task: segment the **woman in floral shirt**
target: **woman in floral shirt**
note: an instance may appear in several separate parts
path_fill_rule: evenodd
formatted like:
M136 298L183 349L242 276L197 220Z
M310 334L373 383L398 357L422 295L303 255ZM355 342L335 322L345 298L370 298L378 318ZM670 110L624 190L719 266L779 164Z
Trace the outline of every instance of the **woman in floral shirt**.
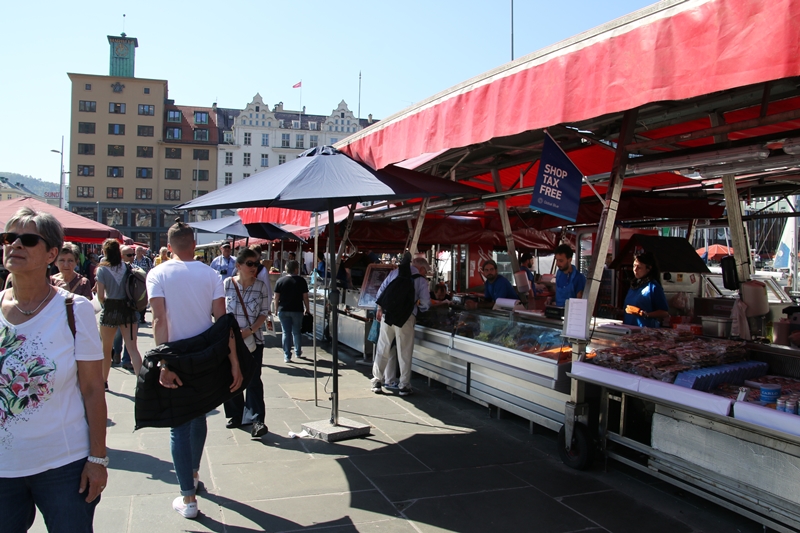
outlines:
M102 369L103 356L91 302L81 296L74 296L73 311L75 336L69 324L66 299L73 296L65 290L51 286L45 272L56 259L63 243L63 229L52 215L25 207L19 210L6 224L6 232L0 234L5 266L13 276L13 287L0 293L0 517L2 531L25 531L32 525L38 506L49 531L92 531L94 509L107 482L106 431L106 409Z

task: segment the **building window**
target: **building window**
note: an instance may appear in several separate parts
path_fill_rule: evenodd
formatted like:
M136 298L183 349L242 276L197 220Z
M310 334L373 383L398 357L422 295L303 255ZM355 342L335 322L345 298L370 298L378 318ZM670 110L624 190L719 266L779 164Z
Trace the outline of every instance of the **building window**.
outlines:
M317 123L315 122L309 122L308 125L310 130L317 130Z
M182 157L182 149L180 148L167 148L166 151L166 158L169 159L181 159Z
M310 138L309 147L311 148L319 146L318 145L318 135L311 135L309 136Z
M300 134L296 134L296 144L295 148L300 148L300 149L304 148L304 135Z
M262 134L261 139L261 145L264 146L269 146L269 134Z
M181 133L182 133L180 128L167 128L166 133L166 138L169 140L180 140L181 138Z
M246 167L250 166L251 162L251 154L249 153L244 153L243 156L243 163L245 167Z
M121 103L109 102L109 113L114 114L126 114L126 103Z
M196 169L194 170L193 171L193 175L192 180L195 181L208 181L209 179L209 171L200 169L200 170Z
M78 146L78 154L83 155L95 155L95 145L91 144L79 143Z
M180 192L182 192L178 189L165 189L164 194L164 200L176 201L180 201Z
M281 143L281 147L287 147L287 149L290 145L290 134L282 134L281 137L282 138Z
M285 163L286 161L286 156L282 154L281 153L278 157L278 164L281 165Z
M144 94L150 94L150 88L145 87L144 90Z
M124 145L108 145L108 155L111 156L124 156Z
M87 101L79 100L79 111L84 112L96 112L96 101Z
M165 179L172 180L180 180L181 178L181 169L172 169L169 168L165 169Z
M233 156L232 152L225 152L225 165L232 165L233 163Z
M77 189L77 197L84 198L94 198L94 186L79 186L75 189Z
M293 120L292 123L292 128L295 129L300 129L301 127L301 122L298 120Z
M195 129L194 132L194 140L197 141L208 141L209 139L208 130L206 129Z
M138 107L138 115L154 116L155 114L155 106L151 105L139 104Z
M107 187L107 198L112 199L123 199L123 193L124 189L120 187L121 188L115 187Z
M78 127L78 133L90 134L94 134L96 130L96 124L87 122L79 122Z
M120 178L124 177L124 167L118 166L107 166L107 177Z
M194 149L193 152L193 160L209 160L209 150L207 149Z
M87 84L89 83L85 84L85 90L91 90L92 87L91 84Z
M181 111L177 110L168 110L167 119L168 122L173 122L180 123L182 119L182 115Z
M77 174L80 176L94 176L94 165L78 165L77 168Z
M244 135L244 140L243 144L246 145L251 145L251 133L249 132L245 132Z
M208 124L208 118L209 116L207 112L203 112L195 111L194 116L194 120L195 124Z
M136 200L152 200L152 188L136 188Z
M194 199L200 196L207 194L209 192L206 190L195 190L197 191L192 191L192 198Z
M231 185L232 183L232 173L230 172L226 172L224 176L224 185Z
M142 146L138 146L137 149L137 157L146 158L152 158L154 152L153 147Z
M144 126L140 125L138 126L137 127L137 134L138 136L149 137L153 137L154 135L154 126Z
M344 111L343 113L342 111L340 115L343 120L345 116L345 115Z
M261 154L261 167L268 167L268 154Z
M231 131L225 131L223 135L224 137L224 142L227 143L231 144L233 140L232 133Z
M243 175L243 179L245 179L249 177L250 177L251 174L249 173L244 173Z
M125 125L123 124L109 124L108 127L108 134L111 135L125 135Z
M136 178L147 179L153 179L153 169L149 167L137 167L136 172Z

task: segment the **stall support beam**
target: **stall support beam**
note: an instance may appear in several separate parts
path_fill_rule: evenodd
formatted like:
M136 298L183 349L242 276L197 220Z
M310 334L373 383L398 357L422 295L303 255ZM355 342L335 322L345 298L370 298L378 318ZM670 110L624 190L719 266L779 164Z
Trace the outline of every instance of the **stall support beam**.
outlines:
M606 197L598 228L598 233L593 250L590 276L583 296L588 300L589 315L591 315L594 308L601 283L605 259L614 231L616 219L628 157L628 152L626 148L633 138L639 109L632 109L624 113Z
M520 271L520 268L510 224L505 198L501 198L497 200L498 202L498 210L502 226L512 270L514 274ZM499 171L494 167L491 171L496 193L503 191L499 175ZM528 294L520 292L519 296L522 302L527 303Z
M736 186L735 175L730 174L722 176L722 181L730 229L730 233L739 280L742 282L749 280L752 273L754 273L752 262L750 258L750 249L742 217L741 204Z
M409 247L409 250L412 256L418 254L418 243L424 223L428 205L429 203L429 198L424 198L421 203L418 215L411 240Z

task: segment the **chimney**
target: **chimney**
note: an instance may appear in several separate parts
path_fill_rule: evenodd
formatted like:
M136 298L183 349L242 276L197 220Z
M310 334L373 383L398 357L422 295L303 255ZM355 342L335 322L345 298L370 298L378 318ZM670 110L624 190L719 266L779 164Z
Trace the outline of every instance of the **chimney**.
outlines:
M373 118L372 114L369 114L368 117L368 124L371 124L373 122Z
M215 101L212 105L212 111L216 112L217 108L217 104Z

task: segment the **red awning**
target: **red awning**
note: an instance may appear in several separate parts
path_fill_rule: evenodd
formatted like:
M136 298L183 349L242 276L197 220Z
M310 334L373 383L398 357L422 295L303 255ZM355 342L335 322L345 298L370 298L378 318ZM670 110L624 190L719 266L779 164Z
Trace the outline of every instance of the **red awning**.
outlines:
M377 169L394 163L515 134L617 113L653 102L682 100L735 88L800 75L800 39L796 30L800 25L800 0L687 0L683 2L661 2L616 21L584 33L476 77L425 100L346 139L336 147Z
M23 197L11 200L0 201L0 223L4 228L7 221L22 207L29 207L35 210L50 213L61 223L65 234L65 241L85 243L102 243L105 239L110 238L123 242L123 236L119 231L111 227L29 197Z

